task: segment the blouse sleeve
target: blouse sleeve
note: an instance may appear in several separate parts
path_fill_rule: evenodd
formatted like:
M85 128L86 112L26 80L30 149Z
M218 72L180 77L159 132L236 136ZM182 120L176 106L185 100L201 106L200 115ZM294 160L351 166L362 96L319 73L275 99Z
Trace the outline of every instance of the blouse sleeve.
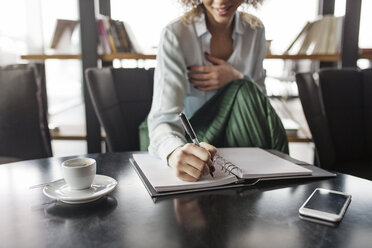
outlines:
M186 65L185 61L179 41L175 35L168 27L163 30L159 46L157 58L157 64L154 76L154 91L152 105L148 119L149 138L150 138L149 152L165 161L171 152L178 147L184 145L186 141L183 128L178 116L184 107L184 100L187 88Z
M258 31L257 33L256 40L256 45L257 57L255 69L253 71L253 76L252 74L253 79L264 91L266 94L266 90L264 82L266 76L266 72L263 67L263 61L265 57L266 53L266 46L265 29L263 25Z

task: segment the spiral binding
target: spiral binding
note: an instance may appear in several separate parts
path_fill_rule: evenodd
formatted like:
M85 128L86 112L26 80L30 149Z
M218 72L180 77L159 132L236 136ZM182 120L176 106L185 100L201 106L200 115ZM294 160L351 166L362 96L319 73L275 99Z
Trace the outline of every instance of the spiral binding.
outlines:
M240 171L242 174L242 170L238 167L232 163L226 160L220 155L218 153L214 156L213 160L214 164L219 165L221 168L223 172L230 174L235 174L231 172L234 170Z

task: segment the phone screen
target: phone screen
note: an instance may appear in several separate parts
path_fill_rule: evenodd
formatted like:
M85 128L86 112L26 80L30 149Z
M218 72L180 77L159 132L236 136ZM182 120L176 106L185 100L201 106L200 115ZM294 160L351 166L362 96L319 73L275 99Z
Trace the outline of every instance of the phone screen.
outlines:
M314 194L313 194L311 198L304 207L307 208L316 210L326 212L333 214L339 214L341 211L344 205L347 200L347 196L344 195L331 192L319 190L316 190Z

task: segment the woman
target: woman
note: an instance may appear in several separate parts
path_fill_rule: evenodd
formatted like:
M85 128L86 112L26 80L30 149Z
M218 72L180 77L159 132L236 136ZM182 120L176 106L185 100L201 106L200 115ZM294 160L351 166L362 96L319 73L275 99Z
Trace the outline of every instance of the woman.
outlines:
M205 168L212 165L211 159L216 152L215 146L255 146L280 150L288 153L288 144L282 124L272 108L263 92L265 75L262 63L265 55L265 36L263 24L255 17L236 10L243 3L256 7L263 0L182 0L183 5L193 8L181 18L169 24L163 31L159 47L157 65L154 77L154 91L152 107L148 119L148 126L150 141L149 149L150 153L166 160L171 167L175 168L177 176L183 180L196 181L204 174L208 172ZM183 110L187 116L192 116L191 121L200 140L208 142L202 142L200 147L188 143L178 115Z

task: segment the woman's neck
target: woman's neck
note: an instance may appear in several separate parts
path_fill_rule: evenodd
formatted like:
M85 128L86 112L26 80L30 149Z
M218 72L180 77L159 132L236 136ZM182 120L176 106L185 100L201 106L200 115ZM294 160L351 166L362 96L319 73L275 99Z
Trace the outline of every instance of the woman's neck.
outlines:
M214 34L227 34L231 35L231 34L233 30L233 26L235 18L235 17L231 19L229 23L217 23L209 13L206 13L206 23L208 31L213 35Z
M233 43L232 34L233 30L234 18L228 23L223 24L215 22L213 18L208 16L206 13L206 24L208 29L211 34L210 52L212 56L222 59L227 61L231 55L233 51Z

